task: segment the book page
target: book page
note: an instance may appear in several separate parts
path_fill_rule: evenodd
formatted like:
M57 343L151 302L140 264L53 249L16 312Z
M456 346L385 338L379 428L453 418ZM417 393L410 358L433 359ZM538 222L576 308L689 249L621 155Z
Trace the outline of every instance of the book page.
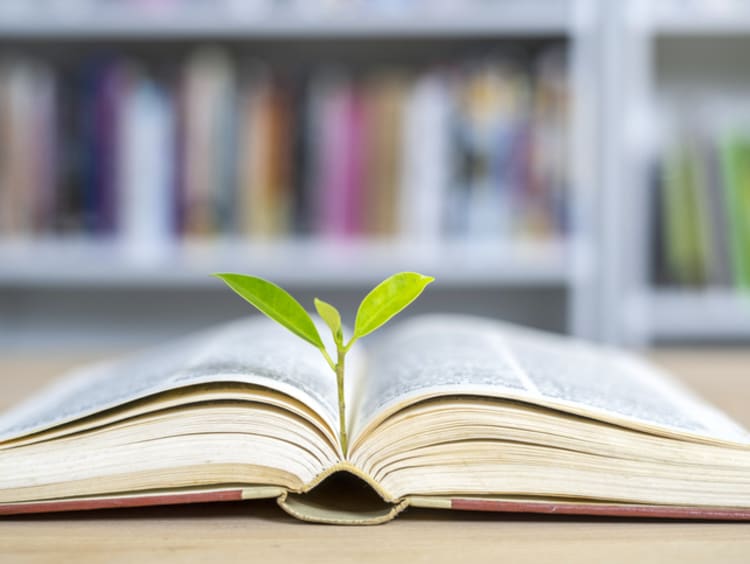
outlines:
M414 398L442 393L458 393L469 392L525 395L533 389L525 374L518 369L504 342L496 332L493 323L482 319L457 316L430 315L423 316L395 325L382 333L382 337L368 348L368 364L357 399L352 425L353 436L358 433L377 416L391 407Z
M42 430L156 393L196 384L215 382L239 382L267 387L296 398L318 413L334 430L338 429L337 401L335 380L319 351L270 320L257 316L206 331L122 360L94 365L74 372L48 389L0 418L0 441Z
M442 395L480 395L524 401L645 430L734 442L749 443L750 437L747 432L720 412L712 408L648 363L614 349L595 346L581 341L483 319L460 316L424 316L407 322L391 330L373 350L354 423L355 434L394 409L414 401Z

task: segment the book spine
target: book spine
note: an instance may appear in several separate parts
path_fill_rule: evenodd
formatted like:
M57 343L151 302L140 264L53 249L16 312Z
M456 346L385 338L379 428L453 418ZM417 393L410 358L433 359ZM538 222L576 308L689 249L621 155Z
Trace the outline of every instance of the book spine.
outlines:
M721 150L722 154L722 166L727 194L726 202L727 208L726 212L729 219L729 239L731 243L731 252L735 284L740 288L750 282L744 247L744 225L746 220L742 211L741 195L743 178L741 141L736 134L730 134L723 141Z
M174 233L171 203L174 198L171 190L174 184L173 160L163 157L174 153L174 112L168 95L150 78L136 75L132 80L131 88L124 98L121 113L121 127L118 142L121 153L119 157L122 164L119 181L121 199L118 207L120 214L119 224L126 247L132 249L140 256L159 254L173 239Z
M313 174L310 163L311 150L310 143L310 132L311 126L309 117L306 112L307 102L309 96L308 77L299 75L293 77L290 84L291 94L289 102L289 145L288 165L290 208L291 234L295 236L303 236L311 234L312 228L310 215L312 183Z
M92 234L108 236L116 231L116 211L115 213L117 166L115 140L117 136L119 99L122 89L120 69L115 61L101 61L92 64L87 70L84 79L83 107L91 110L80 112L84 119L83 127L85 136L84 209L83 218L86 231Z
M322 147L320 159L319 214L318 232L327 237L340 238L346 234L347 216L347 177L351 156L348 137L349 131L349 93L350 85L345 78L333 78L336 82L331 86L330 97L323 102L321 136Z
M401 156L402 174L400 181L400 200L396 206L400 213L398 230L410 239L426 243L438 243L443 231L446 213L446 201L455 172L452 165L450 138L452 111L448 81L445 76L429 75L420 78L411 90L403 115L402 152ZM435 162L444 163L444 166L435 166Z
M364 101L358 88L352 88L347 99L348 113L346 126L347 130L346 135L349 154L346 164L345 175L344 195L345 201L344 234L351 237L355 237L363 232L365 210L362 207L364 185L363 179L365 160L365 141L366 127Z
M676 148L673 154L669 157L665 171L665 191L666 233L665 237L668 250L667 255L672 276L683 284L694 285L702 283L704 278L703 264L700 252L700 227L697 223L698 210L696 209L695 186L697 173L694 162L685 145Z
M710 238L709 260L711 261L711 281L712 285L726 288L732 286L732 275L730 249L730 244L728 236L728 219L725 213L726 208L726 193L721 183L721 167L719 150L704 136L701 141L702 150L706 160L706 173L708 218Z

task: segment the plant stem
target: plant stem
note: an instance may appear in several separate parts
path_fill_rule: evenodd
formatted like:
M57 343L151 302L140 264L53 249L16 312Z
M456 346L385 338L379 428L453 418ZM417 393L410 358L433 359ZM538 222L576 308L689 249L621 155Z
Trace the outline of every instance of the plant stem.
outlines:
M340 429L340 439L344 456L347 457L348 441L346 427L346 416L344 390L344 373L345 363L344 361L346 352L341 346L337 346L338 352L337 362L335 368L337 381L339 409Z

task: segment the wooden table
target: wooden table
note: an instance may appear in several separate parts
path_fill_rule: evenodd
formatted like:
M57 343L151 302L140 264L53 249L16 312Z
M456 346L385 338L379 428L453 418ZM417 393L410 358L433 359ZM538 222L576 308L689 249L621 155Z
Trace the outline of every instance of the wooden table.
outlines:
M502 515L410 510L391 523L376 527L338 527L304 524L287 517L273 502L248 502L231 504L211 504L189 507L170 507L0 519L0 562L142 562L149 559L160 561L269 562L321 562L326 564L338 561L379 562L464 562L491 561L504 563L536 561L605 562L750 562L750 523L701 523ZM653 355L658 362L680 375L689 385L750 427L750 351L661 351ZM0 409L14 403L81 358L37 359L7 356L0 360Z

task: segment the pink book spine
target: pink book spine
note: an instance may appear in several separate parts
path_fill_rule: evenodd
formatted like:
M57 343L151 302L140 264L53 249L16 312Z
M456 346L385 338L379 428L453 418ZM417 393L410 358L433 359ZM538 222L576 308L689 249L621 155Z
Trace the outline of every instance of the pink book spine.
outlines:
M324 104L323 129L322 179L321 186L320 232L327 237L337 237L343 235L345 231L344 219L346 214L344 197L346 180L344 164L347 160L346 123L346 95L342 89L337 89Z

